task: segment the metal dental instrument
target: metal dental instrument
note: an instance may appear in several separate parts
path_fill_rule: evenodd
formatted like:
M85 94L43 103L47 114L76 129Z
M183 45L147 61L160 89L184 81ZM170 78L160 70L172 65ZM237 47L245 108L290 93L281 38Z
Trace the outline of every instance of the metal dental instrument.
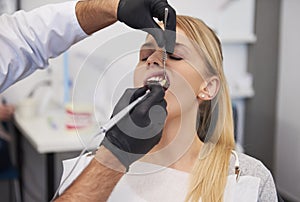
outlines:
M116 124L126 115L127 115L130 111L134 107L147 96L150 91L148 89L144 95L138 98L123 109L109 120L107 123L100 127L100 132L99 130L98 135L104 133L111 128Z
M170 83L167 76L166 70L166 66L167 54L166 47L165 44L162 48L162 54L163 72L163 79L158 81L152 80L150 80L146 81L146 85L158 85L162 86L166 91L169 88L170 84ZM165 8L164 19L164 32L166 32L167 21L168 17L168 8Z
M165 45L163 48L163 54L162 61L163 59L163 64L164 78L167 83L168 79L167 81L166 71L166 67L167 53ZM166 31L166 28L168 16L168 8L165 8L164 19L164 31Z

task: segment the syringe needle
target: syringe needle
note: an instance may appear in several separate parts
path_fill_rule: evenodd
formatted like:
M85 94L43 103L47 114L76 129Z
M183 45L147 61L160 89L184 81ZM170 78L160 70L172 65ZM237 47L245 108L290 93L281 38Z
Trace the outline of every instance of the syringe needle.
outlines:
M162 57L163 63L164 78L167 82L166 70L166 67L167 53L165 45L163 48L163 59ZM167 21L168 17L168 8L165 8L164 19L164 31L166 32Z

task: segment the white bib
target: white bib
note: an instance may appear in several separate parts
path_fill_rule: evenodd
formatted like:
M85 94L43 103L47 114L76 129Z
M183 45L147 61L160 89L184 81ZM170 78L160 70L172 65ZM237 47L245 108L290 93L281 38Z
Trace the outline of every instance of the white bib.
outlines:
M155 202L160 201L169 202L180 202L184 201L187 191L189 177L189 173L184 172L147 163L137 162L131 166L130 172L122 177L112 192L108 200L110 202L128 201L133 202ZM258 194L260 179L252 176L240 176L238 183L236 180L235 175L229 175L226 186L224 196L224 202L258 202ZM72 174L63 185L60 191L61 194L82 171L89 163L92 160L93 156L82 156L82 157ZM69 173L76 162L77 158L76 158L63 161L64 172L63 173L61 183ZM139 174L134 174L137 167L139 171L144 167L149 171L149 166L154 172L148 172L143 175L140 171Z

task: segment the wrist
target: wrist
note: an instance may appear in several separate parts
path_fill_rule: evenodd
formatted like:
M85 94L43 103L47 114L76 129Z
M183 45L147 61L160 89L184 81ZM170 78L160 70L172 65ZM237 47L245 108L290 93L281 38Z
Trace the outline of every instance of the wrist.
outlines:
M104 1L106 5L106 3L110 5L107 5L108 10L107 13L112 15L112 16L116 21L117 19L117 14L119 3L120 0L104 0Z
M110 168L111 169L124 173L126 172L126 167L120 162L118 158L114 156L112 152L105 147L106 146L101 145L98 150L97 150L94 158L100 163L105 166Z
M95 8L99 14L101 13L106 15L108 17L112 19L117 20L117 13L119 2L121 0L91 0L91 2L94 2L96 6L95 7Z

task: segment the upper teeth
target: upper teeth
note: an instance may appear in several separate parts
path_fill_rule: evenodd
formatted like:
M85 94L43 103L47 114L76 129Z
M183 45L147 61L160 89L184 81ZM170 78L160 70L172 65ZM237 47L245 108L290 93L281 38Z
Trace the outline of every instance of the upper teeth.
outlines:
M151 81L162 82L160 81L164 80L164 78L159 76L154 76L156 77L151 77L147 79L147 81Z
M164 89L168 89L168 88L170 84L168 80L162 76L155 76L148 78L146 82L146 85L159 85L163 87Z

